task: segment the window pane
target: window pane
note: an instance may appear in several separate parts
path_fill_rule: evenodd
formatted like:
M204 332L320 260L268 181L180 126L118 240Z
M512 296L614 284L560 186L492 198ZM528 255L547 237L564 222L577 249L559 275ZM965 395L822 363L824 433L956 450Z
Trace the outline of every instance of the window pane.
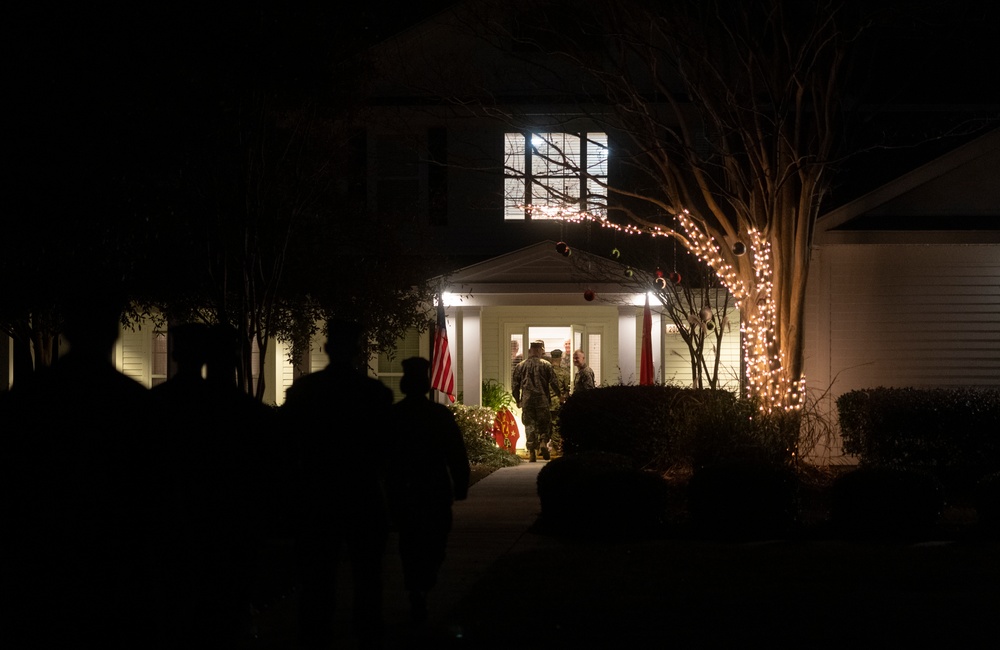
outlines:
M505 136L505 159L504 163L507 174L519 175L523 176L525 169L525 151L526 143L524 134L518 133L507 133Z
M608 173L608 146L607 135L602 133L587 133L587 171L590 175L607 178Z
M578 178L572 177L568 178L547 179L532 186L533 193L532 200L533 205L555 208L563 208L574 212L579 210L580 182ZM532 218L543 218L543 215L535 213Z
M379 354L376 364L376 371L380 380L392 390L396 401L402 399L403 395L399 388L399 382L402 376L402 360L420 355L420 336L415 330L411 329L402 337L397 339L392 360L387 353Z
M167 334L164 332L154 332L152 339L152 364L151 375L153 379L165 379L167 375L168 361Z
M605 133L536 133L528 135L520 133L505 133L505 181L504 194L505 220L525 219L526 204L548 209L529 212L531 220L558 218L557 210L573 212L588 209L596 213L603 213L606 205L606 185L608 169L608 141Z
M507 177L505 181L505 219L525 219L524 210L522 206L526 203L525 196L525 183L523 177L519 178L515 178Z
M527 201L525 194L526 139L523 133L506 133L504 137L504 168L505 174L504 201L505 211L504 218L508 220L525 219L523 206Z
M533 177L543 177L580 176L580 136L576 134L552 133L544 133L532 135L532 170Z

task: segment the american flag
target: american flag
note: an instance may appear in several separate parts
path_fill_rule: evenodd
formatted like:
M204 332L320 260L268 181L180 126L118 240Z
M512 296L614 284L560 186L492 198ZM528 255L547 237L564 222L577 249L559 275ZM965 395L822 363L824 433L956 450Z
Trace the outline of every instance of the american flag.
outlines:
M451 402L455 402L455 377L452 367L447 335L445 311L443 303L439 298L437 309L437 325L435 329L431 374L431 387L447 395Z

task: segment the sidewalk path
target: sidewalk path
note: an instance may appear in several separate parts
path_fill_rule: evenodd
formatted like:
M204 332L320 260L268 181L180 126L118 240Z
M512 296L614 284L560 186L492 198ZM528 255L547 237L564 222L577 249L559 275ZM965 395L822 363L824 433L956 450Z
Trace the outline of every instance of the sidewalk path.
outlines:
M403 587L402 571L398 555L398 540L394 534L390 537L385 564L385 619L387 626L386 648L439 647L454 644L464 647L463 622L454 616L466 596L486 574L489 568L506 555L537 546L558 546L555 541L528 532L541 513L536 488L537 473L545 463L523 463L495 471L472 486L467 499L454 504L454 520L447 556L437 584L429 598L430 620L423 630L415 630L409 622L409 603ZM259 638L251 647L256 650L275 650L294 647L294 596L265 614L260 621ZM339 587L337 622L339 648L357 648L356 641L349 635L350 595L349 568L345 563ZM510 603L491 606L482 615L500 625L510 625L518 604Z

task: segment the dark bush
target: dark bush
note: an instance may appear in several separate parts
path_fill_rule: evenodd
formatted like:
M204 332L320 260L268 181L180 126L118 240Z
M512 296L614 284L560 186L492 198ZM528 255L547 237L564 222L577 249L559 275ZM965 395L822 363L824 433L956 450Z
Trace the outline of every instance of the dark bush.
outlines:
M578 500L577 495L581 484L599 474L621 469L636 469L633 459L623 455L606 452L582 452L571 456L565 455L554 459L545 464L539 471L536 484L543 515L553 519L570 509Z
M603 452L585 452L561 457L548 462L539 472L537 483L542 509L542 522L551 532L605 539L629 539L656 535L662 530L669 488L667 482L659 475L639 469L627 456Z
M858 456L863 465L929 471L955 490L969 489L978 477L1000 470L1000 390L946 389L875 388L848 392L836 399L845 452Z
M563 406L560 415L560 427L564 454L569 455L590 451L603 451L627 456L646 469L665 470L690 453L680 447L697 438L692 431L710 429L710 424L699 425L699 420L707 414L733 413L734 396L728 392L681 388L670 386L610 386L572 395Z
M981 532L993 539L1000 537L1000 472L996 472L980 479L976 484L973 495L973 501L977 512L978 526Z
M885 467L861 467L835 478L832 487L831 523L835 533L848 538L878 539L921 538L931 534L944 507L943 489L938 480L929 473L916 470Z
M572 394L560 410L559 423L563 441L563 454L570 455L593 451L599 451L620 454L636 460L654 458L665 452L672 419L673 402L677 399L680 391L657 386L611 386Z
M799 427L799 413L782 411L762 412L757 402L747 399L739 399L728 393L716 392L700 404L698 409L685 419L685 426L677 429L673 442L674 460L696 468L714 465L740 463L750 466L791 466L795 462Z
M696 468L688 484L687 499L689 515L696 534L712 538L733 539L756 539L783 536L791 532L798 521L798 504L799 482L795 472L790 466L756 462L749 460L734 460Z

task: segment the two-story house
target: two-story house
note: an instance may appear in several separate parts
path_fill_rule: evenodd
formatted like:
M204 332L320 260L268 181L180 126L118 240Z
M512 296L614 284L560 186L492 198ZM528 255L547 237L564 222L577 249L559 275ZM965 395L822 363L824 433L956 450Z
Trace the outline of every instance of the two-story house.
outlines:
M600 180L625 173L616 157L616 143L585 81L569 62L521 45L518 34L544 41L543 16L513 10L503 15L505 30L488 31L475 3L462 3L373 47L365 56L373 68L350 171L355 182L345 184L381 219L390 219L416 250L450 260L448 272L434 279L445 300L453 367L465 404L479 404L481 382L494 379L509 387L513 363L531 340L544 339L547 349L584 350L600 384L638 383L645 286L637 280L654 271L652 263L629 276L629 253L650 243L587 222L577 223L549 217L549 210L572 208L600 213L607 201ZM993 131L822 216L816 226L808 293L805 372L810 390L826 394L825 409L846 390L871 386L1000 386L1000 215L1000 133ZM117 354L119 368L149 386L167 377L167 333L143 328L122 333ZM652 337L655 380L685 385L690 381L688 350L654 300ZM397 390L403 357L431 355L430 334L413 332L400 339L395 355L372 359L378 377ZM283 345L273 344L269 349L267 401L280 404L294 374ZM720 350L726 387L736 389L741 373L739 315L735 313ZM323 367L322 341L316 341L306 372ZM599 46L567 28L566 37L580 36L583 48ZM674 258L674 250L661 250L664 265Z

